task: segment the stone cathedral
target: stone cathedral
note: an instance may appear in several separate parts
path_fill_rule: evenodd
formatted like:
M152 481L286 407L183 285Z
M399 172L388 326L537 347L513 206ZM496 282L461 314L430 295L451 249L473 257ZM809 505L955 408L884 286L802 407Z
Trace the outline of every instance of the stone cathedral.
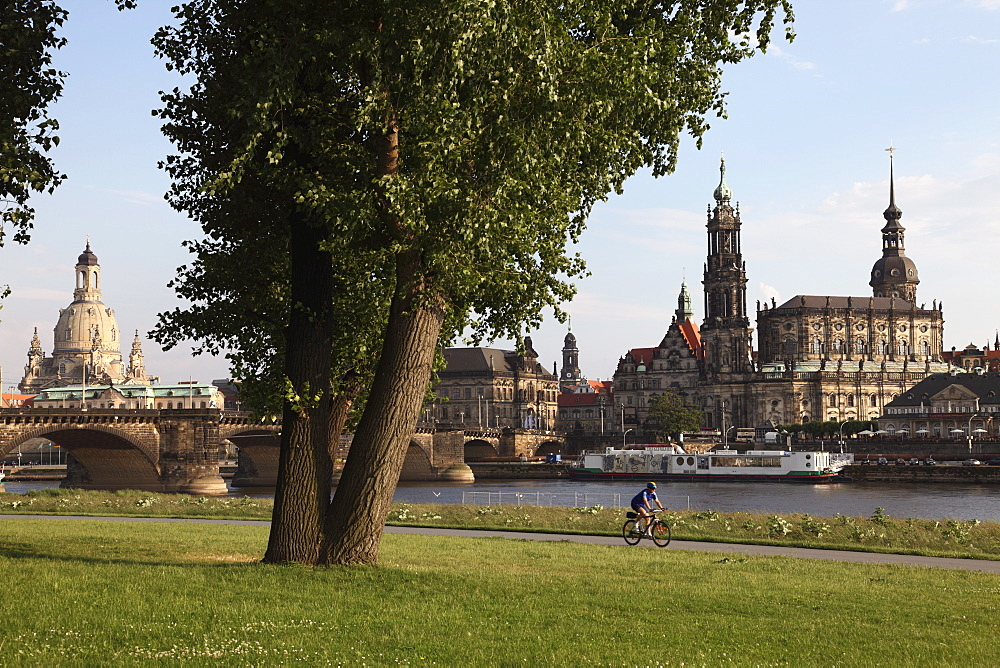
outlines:
M26 394L37 394L45 389L75 385L142 384L147 385L158 380L146 374L140 340L136 331L126 367L123 361L120 342L121 333L113 310L103 303L100 282L100 265L88 242L75 267L75 287L71 304L60 312L53 334L52 356L45 356L36 328L29 347L28 360L19 389Z
M889 204L881 231L882 255L873 265L869 284L873 293L863 296L797 295L781 304L756 304L758 348L755 352L746 302L747 275L741 247L741 217L727 182L723 159L719 186L714 191L715 205L709 207L707 227L708 243L703 279L706 315L700 327L694 322L686 285L682 285L678 308L664 338L656 347L630 349L619 361L614 380L616 408L624 414L624 427L653 435L644 425L649 400L667 388L675 388L705 413L705 428L754 427L764 422L799 423L814 420L868 420L880 416L884 405L930 374L949 370L943 355L943 305L934 299L929 309L917 300L918 273L914 261L905 255L902 213L895 201L893 172L890 168Z

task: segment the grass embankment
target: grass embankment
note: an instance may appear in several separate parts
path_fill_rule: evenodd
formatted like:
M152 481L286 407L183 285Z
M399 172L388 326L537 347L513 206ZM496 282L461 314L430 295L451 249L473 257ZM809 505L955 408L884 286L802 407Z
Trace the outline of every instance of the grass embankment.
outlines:
M672 525L674 539L773 545L1000 560L1000 523L976 521L905 519L889 517L876 508L870 517L816 517L802 514L776 515L745 513L719 513L715 511L670 511L662 516ZM116 492L48 489L24 494L0 494L0 514L54 514L96 516L102 515L253 520L270 520L273 504L270 499L240 498L209 498L128 490ZM388 518L389 524L467 529L506 530L619 536L624 519L624 509L545 506L469 506L446 504L395 504Z
M994 633L1000 584L998 576L966 572L767 557L737 557L695 552L510 540L385 535L379 567L311 569L255 564L266 545L266 527L119 523L23 519L0 521L0 578L6 583L0 629L3 665L281 665L296 662L314 665L720 665L998 665L1000 656Z

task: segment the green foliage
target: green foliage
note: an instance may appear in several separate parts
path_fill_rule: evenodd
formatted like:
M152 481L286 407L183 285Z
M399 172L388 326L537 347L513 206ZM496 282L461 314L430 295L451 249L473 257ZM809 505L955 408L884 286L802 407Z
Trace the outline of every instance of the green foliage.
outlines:
M25 243L29 240L35 210L26 204L33 193L52 192L66 177L56 171L52 162L45 154L59 144L58 122L49 116L47 107L61 95L64 73L52 68L52 53L67 42L56 34L66 19L68 13L50 0L14 0L3 3L0 9L0 83L3 93L0 103L0 247L11 228L14 242Z
M697 431L702 426L703 414L701 410L687 404L685 400L675 388L669 388L661 394L650 399L648 405L648 422L657 425L661 435L677 438L683 433Z

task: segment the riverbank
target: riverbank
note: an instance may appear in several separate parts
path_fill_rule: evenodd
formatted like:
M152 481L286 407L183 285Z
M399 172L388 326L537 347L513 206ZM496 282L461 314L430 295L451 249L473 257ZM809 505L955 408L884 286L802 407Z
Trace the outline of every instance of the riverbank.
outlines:
M929 520L893 517L878 508L868 516L842 516L828 517L798 513L719 512L714 510L671 510L663 515L677 539L702 541L877 552L980 559L1000 559L1000 523L975 520ZM132 491L109 492L49 489L24 494L0 494L0 514L31 514L263 520L270 520L273 500L262 498L214 498ZM390 525L620 536L626 510L597 505L573 507L557 506L428 504L394 503L387 519Z

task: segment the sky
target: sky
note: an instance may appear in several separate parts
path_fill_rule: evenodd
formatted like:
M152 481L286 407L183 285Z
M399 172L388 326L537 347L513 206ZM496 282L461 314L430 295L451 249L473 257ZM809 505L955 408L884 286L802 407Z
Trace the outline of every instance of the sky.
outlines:
M749 312L759 299L783 301L799 294L868 296L871 266L881 255L881 229L889 191L889 145L894 146L895 191L906 232L906 252L919 271L918 303L944 302L946 348L992 342L1000 325L1000 302L994 301L991 287L1000 248L1000 219L995 195L1000 174L1000 89L995 82L1000 50L1000 0L794 0L796 40L788 45L778 33L767 53L726 68L722 85L728 92L728 118L712 120L701 150L685 138L675 174L656 179L643 172L627 181L624 191L596 207L576 251L586 259L590 275L577 282L578 296L566 306L580 350L580 368L589 379L610 379L620 357L632 348L656 346L669 326L682 279L690 286L698 322L704 313L701 279L706 250L706 210L719 179L719 158L725 153L728 183L740 205ZM188 345L165 352L145 337L160 313L184 305L166 285L190 258L180 242L199 237L199 227L163 201L170 181L156 163L172 151L151 111L160 105L158 93L183 84L154 56L149 40L156 28L170 22L169 2L150 0L134 11L117 12L111 0L62 0L71 15L63 30L69 42L56 56L56 66L69 73L64 94L51 111L61 124L61 144L51 155L68 178L54 195L33 198L37 214L31 244L0 247L0 282L13 290L0 309L0 360L5 391L20 380L34 327L48 355L58 311L72 301L73 267L89 236L101 264L104 303L115 310L125 342L139 329L148 371L168 383L191 378L204 382L229 376L226 359L192 355ZM567 325L550 318L530 336L545 367L559 363ZM496 341L494 347L514 348L512 341Z

